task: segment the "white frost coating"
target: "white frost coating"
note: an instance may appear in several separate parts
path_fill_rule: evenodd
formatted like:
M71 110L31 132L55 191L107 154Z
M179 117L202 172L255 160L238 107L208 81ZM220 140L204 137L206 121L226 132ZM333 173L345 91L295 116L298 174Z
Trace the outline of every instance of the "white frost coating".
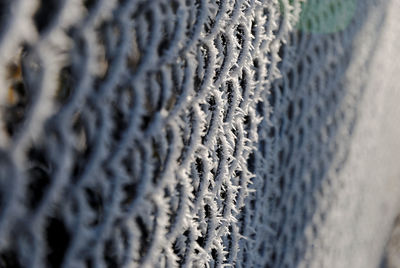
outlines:
M390 2L379 0L348 0L352 8L348 10L345 1L259 0L93 0L29 1L6 1L4 10L11 7L13 16L1 19L0 46L1 132L0 165L0 267L280 267L346 267L351 262L355 268L378 264L391 223L396 213L395 196L399 194L399 169L395 167L400 147L396 139L400 133L385 114L398 112L395 80L377 76L379 68L393 74L399 69L386 67L386 58L396 56L394 46L387 45L398 39L398 30L385 26L396 20L392 13L384 20ZM381 207L386 207L387 219L381 222ZM377 177L391 177L376 184Z
M33 41L37 39L36 30L33 26L31 18L37 5L37 1L33 0L32 1L16 0L8 3L9 9L4 9L8 17L4 21L3 25L4 29L0 36L0 62L3 64L0 64L0 88L8 88L8 84L4 82L7 75L5 63L11 60L12 56L18 51L18 45L25 41ZM7 95L7 90L0 90L0 106L4 106ZM0 145L5 146L9 139L0 130ZM3 121L0 121L0 127L4 129ZM0 111L0 116L5 116L1 113Z

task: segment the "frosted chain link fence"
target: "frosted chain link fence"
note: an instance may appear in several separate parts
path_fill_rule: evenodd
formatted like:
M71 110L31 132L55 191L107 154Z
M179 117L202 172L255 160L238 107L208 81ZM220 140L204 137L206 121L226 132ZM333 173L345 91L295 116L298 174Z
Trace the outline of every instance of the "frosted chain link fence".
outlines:
M334 178L345 162L357 114L357 105L363 96L364 78L368 73L369 57L353 58L353 42L372 11L384 17L385 1L357 0L153 0L1 0L0 5L0 259L0 267L295 267L303 260L312 259L313 253L310 242L318 233L319 222L311 219L324 220L324 211L317 212L318 196L331 197L339 185ZM372 54L379 37L381 25L378 20L363 49ZM359 75L349 80L345 73L351 66Z

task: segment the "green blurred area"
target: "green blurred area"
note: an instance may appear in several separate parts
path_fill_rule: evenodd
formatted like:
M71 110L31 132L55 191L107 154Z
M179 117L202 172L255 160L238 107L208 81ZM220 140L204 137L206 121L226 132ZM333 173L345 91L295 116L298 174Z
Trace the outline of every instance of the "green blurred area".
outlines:
M341 31L347 28L354 16L356 8L356 0L309 0L301 2L298 0L288 0L287 3L292 6L297 2L300 2L301 8L300 17L296 26L298 30L309 33L333 33ZM279 0L280 10L282 15L285 15L287 11L283 0Z

